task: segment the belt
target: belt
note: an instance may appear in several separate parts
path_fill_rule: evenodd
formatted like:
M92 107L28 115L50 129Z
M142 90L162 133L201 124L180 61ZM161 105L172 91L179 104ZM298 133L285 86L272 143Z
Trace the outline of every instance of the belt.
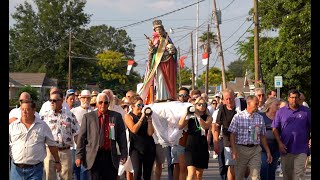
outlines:
M34 165L24 164L20 164L12 163L15 165L20 168L24 168L22 169L28 168L32 168L37 166L41 164L43 162L40 162Z
M70 149L70 145L69 147L58 147L59 152L60 151Z
M237 144L239 145L249 147L254 147L258 145L255 144L245 144L247 145L241 144Z

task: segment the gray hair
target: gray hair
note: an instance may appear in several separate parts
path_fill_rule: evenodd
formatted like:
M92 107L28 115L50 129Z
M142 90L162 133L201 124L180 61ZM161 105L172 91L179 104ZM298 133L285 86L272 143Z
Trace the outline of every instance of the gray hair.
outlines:
M100 97L106 97L109 102L109 97L104 93L99 93L97 96L96 101L98 102L100 99Z

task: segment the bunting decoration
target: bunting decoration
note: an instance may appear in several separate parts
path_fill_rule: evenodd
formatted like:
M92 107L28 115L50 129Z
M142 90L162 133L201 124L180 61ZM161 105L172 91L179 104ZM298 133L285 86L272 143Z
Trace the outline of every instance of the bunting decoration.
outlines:
M128 60L128 63L126 75L129 75L131 70L134 63L134 60Z

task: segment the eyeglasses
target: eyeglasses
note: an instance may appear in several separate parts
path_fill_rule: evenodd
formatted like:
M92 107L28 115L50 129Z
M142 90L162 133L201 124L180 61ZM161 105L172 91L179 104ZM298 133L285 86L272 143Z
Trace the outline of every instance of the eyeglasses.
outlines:
M106 105L110 103L107 101L99 101L98 104L101 105L104 103Z
M265 96L265 94L257 94L257 96L262 97L260 96Z
M139 108L143 108L144 106L144 104L137 104L136 106Z
M179 97L188 97L188 95L186 94L179 94Z
M49 99L50 102L57 103L55 102L60 101L60 99Z
M206 107L207 105L207 103L197 103L198 106Z

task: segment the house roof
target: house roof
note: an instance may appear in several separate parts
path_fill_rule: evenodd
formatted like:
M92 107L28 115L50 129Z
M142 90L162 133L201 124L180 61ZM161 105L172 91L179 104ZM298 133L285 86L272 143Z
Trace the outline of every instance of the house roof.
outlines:
M250 90L249 86L248 81L244 82L245 80L245 78L243 77L236 77L234 81L231 81L227 82L227 87L233 89L235 93L236 92L250 92Z
M33 87L53 86L56 86L57 84L57 80L55 79L51 79L46 77L46 73L9 73L9 86L21 87L22 86L29 85Z

